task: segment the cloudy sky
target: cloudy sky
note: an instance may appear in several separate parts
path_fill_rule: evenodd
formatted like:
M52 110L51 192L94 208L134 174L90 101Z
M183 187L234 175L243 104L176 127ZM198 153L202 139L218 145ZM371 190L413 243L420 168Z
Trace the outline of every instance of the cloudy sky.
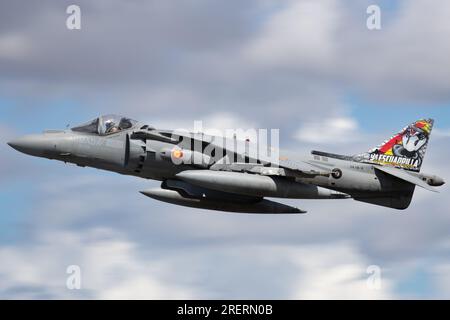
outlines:
M348 200L285 200L308 211L307 215L242 215L186 208L157 202L137 192L159 183L22 155L5 145L11 137L78 124L105 113L124 114L161 128L191 127L194 120L203 120L206 126L224 128L280 128L281 148L307 153L313 149L350 154L366 151L420 116L437 119L422 171L439 174L449 181L448 163L450 135L450 1L411 1L277 0L224 1L190 0L168 1L9 1L0 1L0 267L0 298L206 298L321 298L450 298L450 199L446 185L438 195L417 188L411 207L403 212ZM72 3L81 7L81 30L66 29L66 7ZM83 288L74 291L66 288L67 266L80 265ZM381 7L381 30L366 29L367 8L372 3ZM367 286L368 266L378 266L381 271L381 288Z

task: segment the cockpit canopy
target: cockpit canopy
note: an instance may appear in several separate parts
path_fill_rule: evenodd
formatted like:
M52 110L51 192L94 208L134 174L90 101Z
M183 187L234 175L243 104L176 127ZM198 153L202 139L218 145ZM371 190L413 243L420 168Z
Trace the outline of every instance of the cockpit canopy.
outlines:
M137 121L131 119L126 117L115 115L105 115L89 122L72 128L71 130L77 132L89 133L93 134L102 135L107 135L119 132L133 127L137 122Z

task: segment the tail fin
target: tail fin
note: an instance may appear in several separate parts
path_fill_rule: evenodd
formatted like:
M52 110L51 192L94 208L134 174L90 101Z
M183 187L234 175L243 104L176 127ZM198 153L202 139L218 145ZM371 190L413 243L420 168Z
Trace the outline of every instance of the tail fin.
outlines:
M384 166L391 166L407 170L419 172L422 164L425 153L430 136L434 121L433 119L421 119L411 124L380 145L361 155L363 162L372 163Z

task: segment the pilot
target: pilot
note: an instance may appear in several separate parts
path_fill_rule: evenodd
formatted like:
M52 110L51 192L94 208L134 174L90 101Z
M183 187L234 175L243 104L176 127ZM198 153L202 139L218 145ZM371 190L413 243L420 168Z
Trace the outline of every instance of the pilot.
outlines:
M105 129L106 127L105 133L108 134L115 133L119 131L120 131L119 127L115 125L114 121L112 120L107 120L105 123Z

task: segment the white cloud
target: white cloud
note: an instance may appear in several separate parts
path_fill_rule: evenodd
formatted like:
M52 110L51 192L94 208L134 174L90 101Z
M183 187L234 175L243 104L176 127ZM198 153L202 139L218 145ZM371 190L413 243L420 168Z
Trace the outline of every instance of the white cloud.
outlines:
M227 129L249 129L256 128L255 123L247 121L243 118L238 116L231 112L223 111L219 112L205 114L200 117L193 115L181 118L175 117L158 120L154 119L148 122L159 128L168 129L181 129L190 131L194 130L195 122L201 122L201 127L203 132L210 130L219 130L224 131Z
M2 281L0 296L7 298L35 298L41 296L66 299L87 297L101 299L178 299L217 298L284 298L303 299L358 298L377 299L391 296L390 280L384 279L381 290L372 290L366 286L366 269L368 265L366 259L355 250L354 246L344 243L307 246L224 245L190 246L188 250L161 252L153 252L144 248L137 249L137 245L111 229L97 228L80 232L58 231L39 236L33 244L0 248L0 277ZM66 270L69 265L78 265L81 270L81 290L69 290L66 286L67 277ZM273 288L279 287L278 292L254 290L257 286ZM287 274L279 275L280 266L288 266L282 270ZM258 269L252 268L256 262Z
M287 3L283 3L284 8L271 16L266 23L261 33L243 49L244 58L251 62L255 62L259 64L263 67L272 66L279 66L294 67L299 65L306 67L312 63L315 67L320 66L325 69L334 58L336 51L335 44L337 39L335 34L339 18L339 12L337 2L333 0L307 0L305 1L287 1Z
M165 270L170 268L157 260L141 261L135 245L125 239L118 233L107 229L96 229L83 232L52 232L37 239L37 243L16 248L6 247L0 248L0 259L3 263L0 267L0 276L3 280L0 289L0 296L7 298L33 298L33 291L40 291L54 298L63 298L67 299L93 295L93 297L103 299L188 299L193 297L193 292L187 288L168 283L162 280ZM78 265L81 269L81 291L67 289L66 284L67 277L66 270L69 265ZM17 288L30 288L15 295ZM7 292L13 296L5 295Z
M332 89L347 88L373 101L411 103L444 102L449 100L450 76L444 67L450 55L450 45L448 41L442 41L450 36L450 25L447 18L450 13L450 2L443 0L434 2L432 6L424 0L401 2L395 12L382 8L382 29L377 31L369 31L366 27L366 9L369 4L347 5L344 1L328 0L308 1L289 1L266 20L258 34L243 46L243 62L263 70L269 68L274 72L273 76L292 74L291 82L304 79L323 87L323 92L330 93L329 83L333 83Z
M293 262L300 268L299 277L293 279L294 286L296 287L292 298L297 299L388 299L393 297L391 281L381 273L380 276L381 284L380 288L375 288L368 285L367 281L370 275L366 272L369 265L367 259L358 252L352 244L339 243L332 245L324 245L301 248L292 252L295 256Z
M28 41L23 35L19 34L0 34L0 59L4 59L8 60L25 58L25 56L30 54L30 46Z
M259 128L256 124L256 122L248 121L242 117L240 117L231 112L222 111L220 112L206 114L200 117L192 115L180 118L179 117L165 118L160 120L154 119L150 122L145 123L150 123L157 128L195 132L201 132L216 136L222 136L233 137L235 132L238 139L242 140L247 138L246 132L253 132L258 129L267 129L269 133L271 128Z
M326 118L321 120L307 122L303 124L301 128L296 131L295 138L298 140L311 143L333 144L340 143L347 143L361 140L361 133L357 122L355 119L348 117L341 116L339 117Z
M450 52L450 42L442 40L450 37L450 26L448 19L450 12L450 3L444 0L436 1L431 5L428 1L419 0L400 2L395 14L384 14L386 10L382 10L382 29L378 31L368 31L358 27L355 21L349 20L348 29L348 35L342 43L340 57L341 63L337 69L342 78L348 80L353 87L359 87L367 98L377 101L384 101L406 103L428 103L449 101L450 75L444 67L447 63Z

